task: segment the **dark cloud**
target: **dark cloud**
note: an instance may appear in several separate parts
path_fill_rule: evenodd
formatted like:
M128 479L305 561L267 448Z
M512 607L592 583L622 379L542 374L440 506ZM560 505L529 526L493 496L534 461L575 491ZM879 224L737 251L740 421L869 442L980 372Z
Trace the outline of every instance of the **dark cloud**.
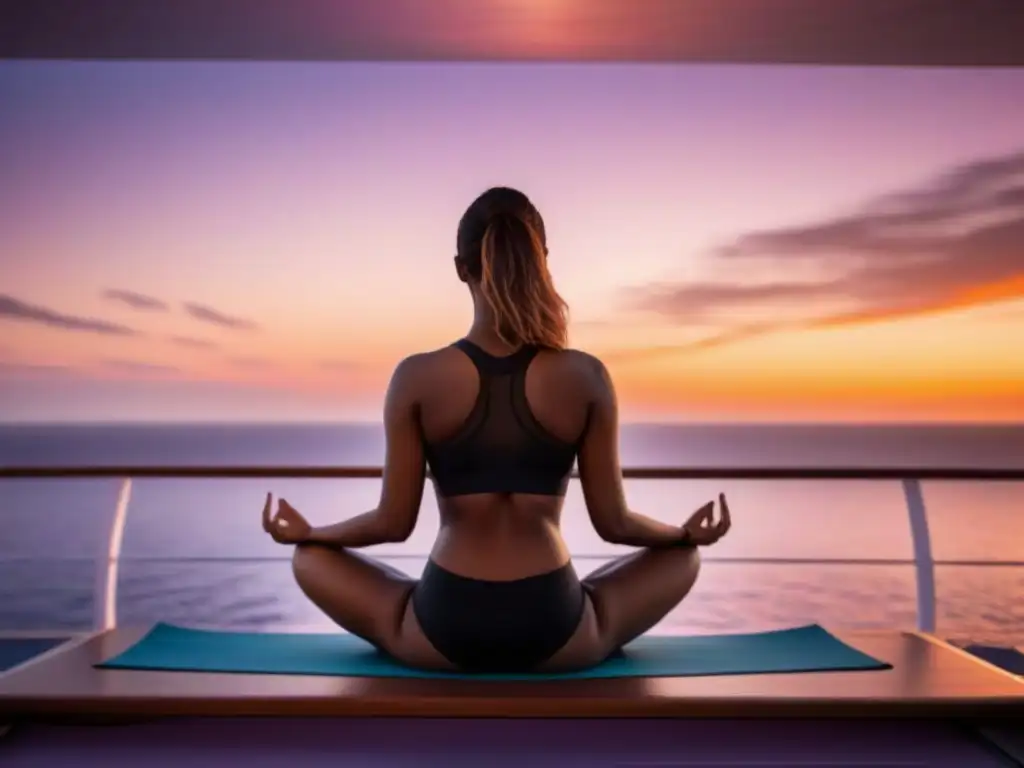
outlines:
M784 306L790 302L839 296L843 296L844 284L841 280L828 282L802 282L776 282L751 285L716 283L658 284L628 291L631 304L681 320L694 325L729 319L728 314L723 318L721 314L723 309L729 309L733 315L737 307L756 307L760 313L763 306L775 303Z
M131 373L152 374L169 374L178 373L180 370L172 366L141 361L122 359L108 359L102 361L102 365L107 368Z
M199 321L234 330L258 330L258 325L253 321L228 315L207 306L187 301L183 306L187 314Z
M169 342L178 346L196 349L215 349L219 346L214 342L209 340L186 336L172 336L168 338Z
M1001 158L983 160L956 168L919 187L882 196L855 213L801 226L749 233L719 251L723 257L780 257L784 259L805 258L848 261L851 256L878 257L895 262L902 258L939 258L960 239L982 232L989 225L1018 221L1024 217L1024 151Z
M906 317L1024 297L1024 152L957 167L922 186L881 196L855 213L798 226L749 233L715 252L722 267L738 274L763 273L768 266L778 274L818 274L816 279L779 279L758 283L662 283L630 289L625 299L630 306L672 318L677 324L714 329L696 348L701 349L788 327L820 327Z
M8 295L0 295L0 318L39 324L71 331L79 331L124 336L138 335L135 330L122 325L106 321L63 314L40 306L27 303Z
M135 292L121 289L108 289L102 292L103 298L113 302L120 303L138 311L163 312L169 311L170 307L167 303L159 299Z

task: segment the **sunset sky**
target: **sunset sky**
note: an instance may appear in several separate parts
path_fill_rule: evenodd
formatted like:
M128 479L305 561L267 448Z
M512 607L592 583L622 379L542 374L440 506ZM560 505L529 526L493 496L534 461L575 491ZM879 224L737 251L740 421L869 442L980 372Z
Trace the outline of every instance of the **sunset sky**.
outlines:
M451 267L457 219L476 194L495 184L517 186L533 198L547 221L553 276L572 309L571 343L603 357L616 379L625 418L718 421L1024 421L1024 98L1024 72L711 66L281 63L1 62L0 84L0 420L184 420L377 419L390 370L403 355L452 342L469 326L470 298Z

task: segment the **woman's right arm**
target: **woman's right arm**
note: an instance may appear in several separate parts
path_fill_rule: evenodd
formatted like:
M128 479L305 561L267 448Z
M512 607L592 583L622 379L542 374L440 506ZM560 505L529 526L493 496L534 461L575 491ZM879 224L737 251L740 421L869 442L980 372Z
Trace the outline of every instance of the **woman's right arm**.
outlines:
M582 488L588 512L597 533L604 541L638 547L660 547L683 543L684 535L681 526L667 524L629 510L624 495L618 445L619 420L617 399L612 381L605 367L598 359L588 355L591 401L588 427L579 451L578 464Z

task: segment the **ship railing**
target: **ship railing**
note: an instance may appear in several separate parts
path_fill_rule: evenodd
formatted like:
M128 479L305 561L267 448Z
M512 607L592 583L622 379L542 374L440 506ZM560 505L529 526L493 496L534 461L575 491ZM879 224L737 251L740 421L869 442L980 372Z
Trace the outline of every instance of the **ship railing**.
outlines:
M739 564L868 565L914 565L916 587L916 622L918 631L935 632L937 599L935 581L935 566L1024 567L1024 561L934 559L922 483L928 481L957 482L1024 482L1024 469L905 467L870 468L866 467L706 467L702 468L654 467L623 468L623 478L627 480L750 480L761 481L809 480L822 481L888 481L901 483L906 506L913 552L913 559L887 559L879 558L835 559L707 556L704 561ZM99 631L115 628L117 621L117 592L119 565L125 558L122 553L123 536L131 498L133 480L143 478L211 479L234 478L349 479L380 479L382 467L184 466L28 466L24 467L0 467L0 479L114 478L121 481L103 549L98 560L94 602L95 628ZM163 561L279 560L283 558L178 558L157 558ZM408 554L403 557L426 557Z

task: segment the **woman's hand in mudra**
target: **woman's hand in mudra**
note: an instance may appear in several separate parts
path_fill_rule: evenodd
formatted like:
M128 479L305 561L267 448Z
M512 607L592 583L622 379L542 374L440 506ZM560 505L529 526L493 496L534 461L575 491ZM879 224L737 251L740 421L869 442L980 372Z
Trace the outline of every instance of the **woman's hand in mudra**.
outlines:
M707 546L715 543L727 533L731 526L731 518L729 510L724 494L720 494L718 500L721 508L719 519L715 522L714 515L715 501L709 502L696 511L682 527L687 542L697 546Z
M279 500L276 514L272 514L273 496L268 492L262 516L263 528L277 542L283 544L298 544L307 541L310 535L312 528L305 518L284 499Z

